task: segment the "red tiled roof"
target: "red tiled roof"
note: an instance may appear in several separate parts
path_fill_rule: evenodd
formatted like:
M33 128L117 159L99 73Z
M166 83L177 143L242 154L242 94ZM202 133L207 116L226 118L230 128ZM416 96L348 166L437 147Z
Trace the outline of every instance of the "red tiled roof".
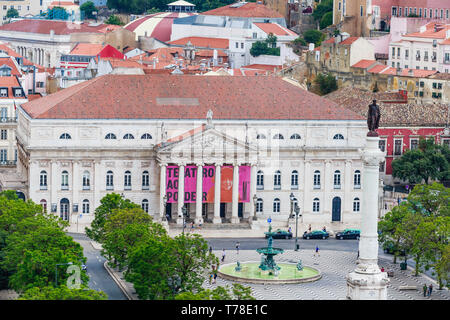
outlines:
M255 25L266 33L268 34L271 33L277 36L299 36L296 33L275 23L254 23Z
M0 67L4 65L6 65L11 68L11 75L14 76L21 76L22 74L20 70L17 67L16 63L11 59L15 59L11 57L0 57Z
M197 50L195 54L196 56L205 57L213 57L214 53L214 50L208 50L202 49L204 50ZM217 55L219 56L226 57L228 56L225 52L221 50L217 50Z
M332 38L328 39L322 42L323 43L335 43L335 38Z
M433 74L437 73L437 71L436 70L432 70L414 69L402 69L400 75L403 76L423 77L426 77ZM410 71L412 71L412 75L411 76Z
M86 43L79 43L70 51L70 55L79 55L96 56L102 51L105 46L105 45L100 44Z
M198 47L208 48L227 49L229 48L229 39L221 38L196 37L184 37L186 38L182 38L168 42L169 44L176 45L186 45L189 41L191 42L193 46Z
M445 25L436 23L437 22L432 22L426 25L426 30L423 32L416 32L404 35L404 37L410 37L429 38L442 39L446 39L446 31L450 28L450 24ZM440 25L440 26L436 32L434 27L436 24Z
M105 75L75 85L37 100L21 105L25 112L33 118L42 119L203 119L209 109L213 110L215 119L227 119L282 120L306 119L317 120L364 120L364 118L336 103L299 88L276 77L235 77L213 76L204 77L185 75Z
M373 73L380 73L384 70L390 67L387 66L382 64L378 64L380 65L375 65L375 66L367 70L368 72Z
M364 59L357 62L357 63L351 66L351 67L358 68L363 68L363 69L367 68L371 66L375 63L376 63L376 60L370 60Z
M15 98L13 94L13 88L21 87L21 86L16 76L0 76L0 87L4 87L8 88L8 97L0 97L0 99L13 99ZM25 97L21 97L19 98L26 99L26 97Z
M339 44L346 45L352 44L354 42L360 38L358 37L350 37L340 42Z
M229 5L200 13L203 15L216 15L220 16L243 17L254 17L277 18L284 18L284 16L262 4L255 2L249 2L239 7L232 7L234 4Z
M144 67L143 65L135 61L130 60L112 59L107 59L110 63L113 69L114 68L139 68L143 69Z
M16 21L0 26L0 31L9 31L30 33L45 34L49 34L52 29L56 35L65 35L75 33L101 33L95 28L82 23L80 24L69 22L64 21L44 20L39 20L25 19Z
M263 70L267 71L274 72L274 69L278 70L282 69L282 65L276 65L258 64L253 64L249 65L243 66L240 68L245 69L256 69Z

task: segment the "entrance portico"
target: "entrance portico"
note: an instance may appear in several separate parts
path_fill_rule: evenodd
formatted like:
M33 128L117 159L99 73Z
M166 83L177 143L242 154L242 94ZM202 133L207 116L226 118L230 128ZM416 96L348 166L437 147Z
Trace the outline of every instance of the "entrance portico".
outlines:
M172 214L178 224L183 224L182 211L183 205L187 208L193 221L197 224L205 222L202 215L204 203L206 208L213 206L213 212L206 210L206 219L215 224L220 224L224 220L233 223L240 223L239 207L242 208L242 217L245 218L244 212L251 218L254 210L252 198L256 191L256 173L257 151L245 143L212 128L203 125L198 128L164 142L157 146L157 159L160 169L160 215L165 213L164 196L172 207L172 213L176 202L176 216ZM225 203L226 211L223 220L220 214Z

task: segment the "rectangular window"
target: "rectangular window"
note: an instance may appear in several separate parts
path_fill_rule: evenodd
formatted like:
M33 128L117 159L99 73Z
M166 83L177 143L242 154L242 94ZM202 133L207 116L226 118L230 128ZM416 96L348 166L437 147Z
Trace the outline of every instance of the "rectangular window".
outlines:
M395 139L394 142L394 155L401 155L402 153L402 139Z
M379 171L380 172L384 173L385 171L385 162L383 161L384 162L380 162Z
M2 163L7 161L7 149L1 149L0 152L0 162L2 162Z
M236 48L239 48L239 43L237 41L235 44Z
M425 8L424 11L424 18L427 18L427 8Z
M7 140L7 131L6 129L2 129L1 132L1 140Z
M410 142L410 149L413 150L417 149L419 144L419 139L415 138L413 139L411 139Z
M379 149L384 152L385 150L386 144L386 140L384 140L380 139L379 142Z

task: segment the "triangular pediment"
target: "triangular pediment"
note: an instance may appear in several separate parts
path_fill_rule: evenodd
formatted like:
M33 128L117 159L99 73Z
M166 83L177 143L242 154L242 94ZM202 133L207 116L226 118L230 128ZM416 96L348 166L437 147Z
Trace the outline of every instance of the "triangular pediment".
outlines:
M194 130L170 139L166 142L157 147L157 153L164 158L173 160L177 159L189 161L212 162L220 161L225 162L233 161L233 159L247 162L251 159L255 159L257 152L255 148L250 146L240 139L233 137L213 128L202 127L198 130Z

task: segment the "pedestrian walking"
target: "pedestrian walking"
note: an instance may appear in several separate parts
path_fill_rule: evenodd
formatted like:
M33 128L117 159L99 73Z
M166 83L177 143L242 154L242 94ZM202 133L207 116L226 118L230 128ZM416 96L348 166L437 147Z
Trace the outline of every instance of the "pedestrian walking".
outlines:
M423 296L426 297L427 295L428 288L426 284L424 284L423 289Z
M194 226L195 228L194 223L195 222L191 222L191 232L195 231L194 230Z
M236 246L237 254L239 254L240 243L238 242L237 241Z
M359 251L358 249L357 255L357 259L359 259Z
M322 231L326 232L326 227L324 226L322 230Z
M430 297L432 293L433 287L433 286L431 283L428 288L428 297Z
M311 223L308 228L308 232L311 232Z
M289 233L293 232L292 231L291 227L289 227L288 230Z
M314 257L316 254L320 257L319 248L319 247L320 246L316 245Z
M212 254L212 246L210 246L209 249L209 253Z
M222 257L221 261L224 262L226 254L225 249L223 249L222 253Z
M209 284L211 285L213 277L214 276L212 272L211 271L209 278Z
M214 273L213 282L215 285L217 277L217 272L215 271Z

